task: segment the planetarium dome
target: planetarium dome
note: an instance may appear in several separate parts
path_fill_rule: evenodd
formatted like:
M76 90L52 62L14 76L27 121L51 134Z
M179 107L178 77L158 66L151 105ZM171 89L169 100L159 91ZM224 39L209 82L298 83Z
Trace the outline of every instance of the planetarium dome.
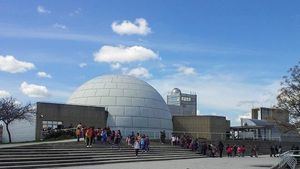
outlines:
M165 130L167 134L171 133L173 128L172 121L172 117L167 105L160 94L150 85L144 81L131 76L119 75L103 75L95 78L85 83L81 86L72 94L67 103L72 104L105 107L108 113L107 125L115 130L120 129L122 133L127 135L133 131L147 134L151 137L158 137L158 135L161 130Z

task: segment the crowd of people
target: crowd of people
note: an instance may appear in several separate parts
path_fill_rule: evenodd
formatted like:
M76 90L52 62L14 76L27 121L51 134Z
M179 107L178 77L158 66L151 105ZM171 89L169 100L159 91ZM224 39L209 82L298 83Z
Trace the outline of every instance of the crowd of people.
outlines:
M199 139L195 139L188 135L172 135L171 140L171 145L175 146L179 146L186 149L190 149L192 151L197 151L201 154L205 156L212 157L223 157L224 152L227 157L244 157L247 149L245 145L239 145L235 144L231 145L227 144L226 146L220 141L216 144ZM83 137L87 148L91 148L94 143L98 142L101 144L109 144L113 148L118 147L120 151L120 146L122 139L122 135L120 130L112 130L108 127L102 128L87 127L79 123L76 128L76 135L78 143ZM133 148L135 152L136 157L138 157L139 152L142 151L142 153L149 152L150 146L150 140L148 135L137 133L135 134L132 130L132 133L125 138L125 142L128 146ZM282 146L272 145L270 147L270 157L278 157L282 152ZM250 155L252 157L258 157L258 149L256 145L252 145L249 149ZM160 131L160 140L162 144L166 144L166 135L165 131ZM299 147L294 145L291 150L298 150L294 152L298 153Z
M138 157L138 154L141 149L142 153L147 152L149 152L150 148L150 140L148 135L137 133L136 136L133 131L131 134L132 135L127 136L125 142L126 140L127 145L133 147L135 151L136 157Z
M108 127L95 129L94 127L87 127L79 123L76 128L76 129L75 133L77 138L77 142L80 142L80 138L84 138L85 143L87 148L91 148L94 143L98 142L102 144L110 144L112 148L117 147L118 147L120 151L120 146L122 139L122 135L120 130L114 131L116 130L112 130ZM145 152L149 152L150 148L150 140L148 136L148 135L137 133L132 132L131 134L126 137L125 142L126 142L128 146L132 147L135 151L136 157L138 157L139 151Z
M171 140L171 145L175 145L183 147L181 148L189 149L193 151L197 151L201 154L210 157L223 157L223 153L226 152L228 158L229 157L244 157L247 149L245 145L236 145L238 144L231 145L227 144L225 148L225 146L221 141L217 144L212 143L208 143L199 139L194 139L190 136L186 135L176 136L177 135L172 135ZM253 144L250 151L251 151L250 156L253 157L258 157L258 149L255 144L254 146Z
M99 128L95 129L94 127L88 127L84 126L80 123L79 123L76 128L75 134L76 132L77 142L81 141L80 140L80 138L84 138L85 144L86 142L86 147L91 148L93 143L94 144L97 141L103 144L111 144L112 147L116 146L117 147L120 149L121 139L122 141L122 135L120 130L114 131L116 130L112 130L108 127L103 128Z

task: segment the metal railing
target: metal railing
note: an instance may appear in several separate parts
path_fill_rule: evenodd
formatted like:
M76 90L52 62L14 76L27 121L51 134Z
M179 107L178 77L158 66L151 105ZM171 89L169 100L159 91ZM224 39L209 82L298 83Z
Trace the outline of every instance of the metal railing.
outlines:
M286 165L290 167L291 169L295 169L297 164L297 160L296 157L300 157L299 152L300 154L300 150L291 150L284 152L285 153L279 155L279 156L281 159L278 165L278 167L279 169L285 166Z

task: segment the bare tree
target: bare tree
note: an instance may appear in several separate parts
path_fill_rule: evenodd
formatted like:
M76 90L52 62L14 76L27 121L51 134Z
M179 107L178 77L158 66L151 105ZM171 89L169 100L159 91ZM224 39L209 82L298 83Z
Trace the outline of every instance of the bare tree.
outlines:
M281 87L280 92L280 93L277 97L278 103L278 107L282 108L290 113L290 122L298 126L298 125L300 121L300 61L298 64L288 70L289 75L283 77L283 82L281 82L282 89Z
M12 141L11 138L11 134L9 128L9 126L13 121L18 120L26 120L30 121L35 113L35 111L31 103L24 105L24 106L19 103L18 103L16 99L11 97L6 97L8 98L2 98L0 101L0 121L1 121L5 124L9 139L9 143L13 142Z

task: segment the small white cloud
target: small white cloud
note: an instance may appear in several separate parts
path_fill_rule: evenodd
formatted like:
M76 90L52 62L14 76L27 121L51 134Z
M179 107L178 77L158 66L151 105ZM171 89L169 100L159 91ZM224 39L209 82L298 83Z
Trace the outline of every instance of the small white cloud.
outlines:
M157 54L150 49L145 48L141 46L133 46L129 47L123 46L102 46L98 52L94 53L94 60L98 62L117 63L121 63L139 61L143 61L153 59L158 59L158 54Z
M55 23L54 25L53 23L53 28L65 30L68 29L66 25Z
M120 69L121 68L121 64L119 63L113 63L110 65L111 69L116 70Z
M52 11L48 10L42 6L40 4L37 8L37 12L43 14L50 14L51 12Z
M29 70L34 68L35 67L33 63L22 61L20 61L16 59L12 56L8 55L6 56L1 56L0 54L0 70L5 72L14 73L20 73L25 72Z
M151 28L148 27L148 25L147 21L143 18L137 18L134 23L131 22L127 20L125 20L121 23L115 22L113 22L111 26L113 31L118 34L123 35L130 35L135 34L142 35L146 35L150 33L151 33Z
M0 98L5 97L11 96L10 95L10 93L4 90L0 90Z
M69 13L69 16L73 16L78 15L81 13L82 9L80 8L78 8L72 12Z
M81 68L88 66L87 65L87 63L83 63L85 62L79 64L80 69Z
M46 73L47 72L38 72L37 75L38 77L45 78L52 78L52 76L51 75Z
M183 66L179 66L177 70L179 73L186 75L196 75L197 74L195 68L191 67Z
M20 87L20 89L22 92L24 94L30 97L40 98L43 97L49 96L49 94L48 89L44 86L33 84L28 84L27 82L23 82Z
M150 78L152 76L146 68L142 67L138 67L130 70L126 73L125 74L136 77L141 78Z

